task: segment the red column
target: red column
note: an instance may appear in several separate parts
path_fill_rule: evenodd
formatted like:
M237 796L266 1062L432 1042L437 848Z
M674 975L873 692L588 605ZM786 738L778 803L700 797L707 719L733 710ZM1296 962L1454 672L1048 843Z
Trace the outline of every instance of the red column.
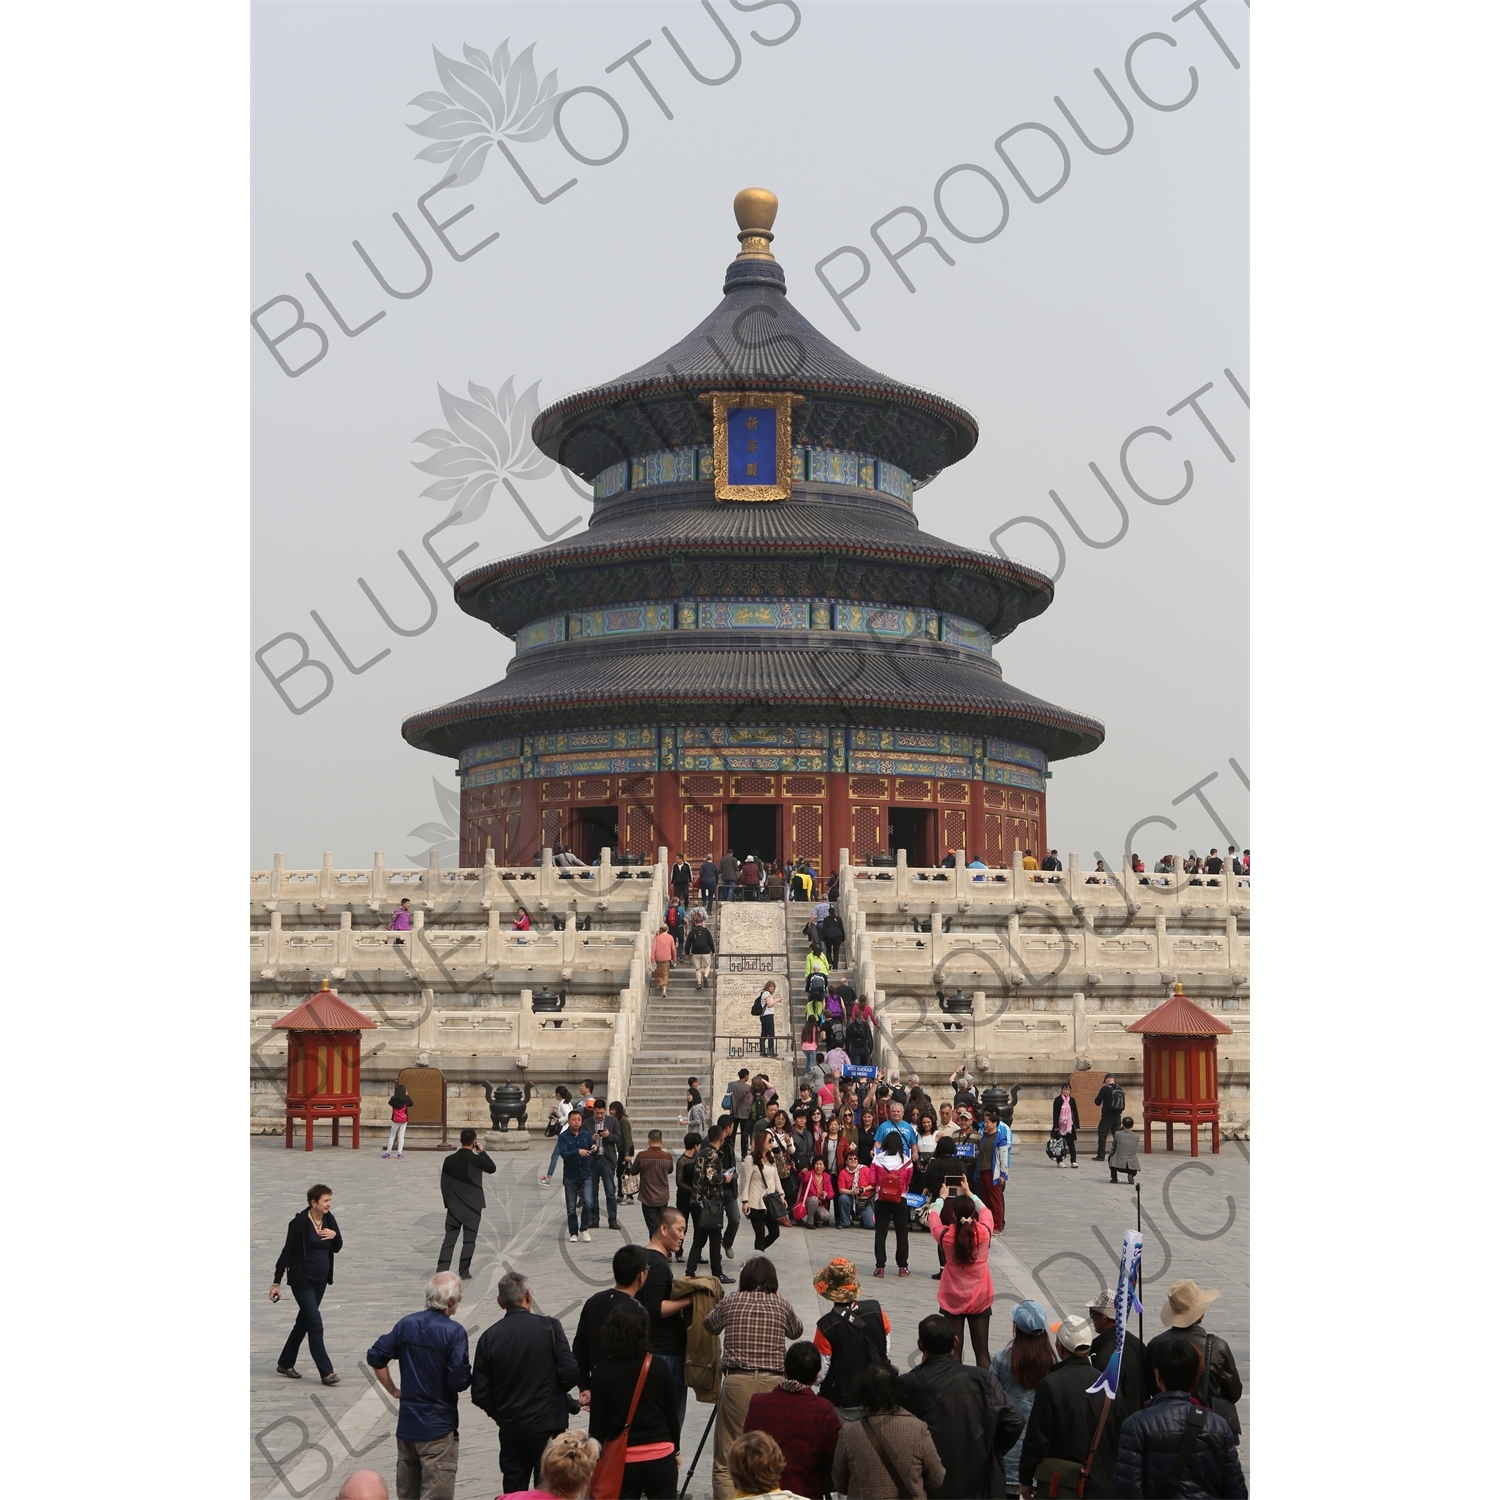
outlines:
M521 790L521 822L520 837L521 845L518 863L524 864L529 863L538 850L540 835L540 781L526 777L519 783Z
M825 816L824 864L820 868L825 878L837 873L840 848L849 848L853 859L852 821L849 798L849 779L846 772L829 775L827 782L828 792Z
M656 838L649 857L654 860L657 846L665 844L669 851L669 857L675 857L682 847L683 830L682 799L678 773L662 771L657 773L654 817L656 825Z

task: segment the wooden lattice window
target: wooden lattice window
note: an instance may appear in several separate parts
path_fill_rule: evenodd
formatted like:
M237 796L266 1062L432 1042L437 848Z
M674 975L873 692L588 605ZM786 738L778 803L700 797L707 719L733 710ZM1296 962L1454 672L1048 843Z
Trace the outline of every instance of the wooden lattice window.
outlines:
M1007 790L1002 786L993 786L987 785L984 789L984 807L989 808L1004 809L1007 805Z
M682 850L683 857L691 861L702 860L714 850L714 808L710 805L689 805L683 808L683 827Z
M954 780L943 780L938 782L937 787L939 801L949 803L967 803L969 796L969 787L967 782Z
M942 844L945 849L959 850L967 848L966 829L966 814L965 810L948 808L941 811L942 830Z
M692 774L682 776L680 780L681 790L685 796L696 798L715 798L723 795L723 777L714 775Z
M880 807L868 805L853 805L851 809L852 839L851 859L859 860L879 852L882 846L881 840L882 814Z
M986 811L984 815L983 830L983 848L982 857L986 865L993 867L1008 865L1009 860L1004 841L1004 814Z
M509 782L501 785L501 805L508 808L513 807L518 807L521 801L521 786L519 782Z
M932 791L931 782L925 779L911 778L897 778L895 794L898 799L909 801L932 801Z
M505 815L503 854L497 850L497 857L501 863L512 864L519 862L521 851L521 813L517 811L507 811Z
M653 799L655 795L653 776L646 775L642 776L621 777L619 783L619 794L621 798Z
M652 807L632 802L625 806L623 846L628 852L645 856L649 859L654 856L654 843L655 823Z
M545 780L542 784L541 796L543 802L558 802L570 800L571 783L565 779Z
M563 809L555 807L544 807L541 812L541 823L542 843L548 847L554 847L561 842L565 814Z
M850 778L849 786L851 797L866 799L885 799L888 795L887 778L867 775L855 775Z
M783 777L783 795L798 797L822 797L825 792L825 780L822 776L806 775L789 775Z
M822 821L823 809L821 804L802 804L791 807L792 839L792 858L820 861L822 849Z
M602 802L610 800L610 782L608 778L588 778L579 780L577 788L577 799L581 801Z
M1010 864L1014 851L1030 849L1035 855L1039 848L1039 824L1035 820L1008 815L1004 816L1004 848L1001 863Z
M775 793L774 778L764 775L748 774L731 777L731 795L735 797L772 797Z

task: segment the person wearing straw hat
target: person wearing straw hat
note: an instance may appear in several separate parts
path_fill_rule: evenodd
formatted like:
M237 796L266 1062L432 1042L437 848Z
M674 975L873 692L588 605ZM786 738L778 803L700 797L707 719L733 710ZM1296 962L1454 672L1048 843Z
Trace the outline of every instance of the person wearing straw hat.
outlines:
M818 1320L813 1342L821 1357L819 1393L833 1403L843 1422L858 1421L865 1413L855 1392L857 1383L871 1365L888 1359L891 1329L889 1319L876 1301L860 1299L861 1289L853 1263L842 1257L833 1258L815 1277L813 1284L818 1295L834 1304L832 1310Z
M1152 1367L1156 1351L1174 1338L1185 1336L1195 1344L1203 1361L1203 1372L1195 1394L1203 1405L1210 1406L1228 1420L1238 1442L1240 1434L1240 1422L1235 1408L1243 1393L1243 1385L1230 1347L1219 1335L1207 1333L1202 1324L1203 1314L1220 1295L1218 1289L1202 1289L1191 1278L1172 1282L1160 1315L1165 1330L1147 1344L1148 1369Z
M1089 1358L1094 1332L1088 1320L1075 1314L1064 1318L1053 1329L1059 1360L1038 1384L1023 1440L1018 1472L1022 1500L1047 1491L1050 1474L1060 1470L1066 1478L1058 1493L1074 1493L1080 1467L1085 1467L1083 1498L1113 1496L1112 1473L1102 1451L1107 1399L1103 1392L1088 1393L1097 1376Z

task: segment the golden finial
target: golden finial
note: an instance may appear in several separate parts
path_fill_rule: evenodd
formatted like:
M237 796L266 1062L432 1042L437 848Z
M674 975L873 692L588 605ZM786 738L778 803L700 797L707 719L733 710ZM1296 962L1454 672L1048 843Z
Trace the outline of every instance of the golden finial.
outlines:
M778 199L772 191L760 188L746 188L735 195L733 206L739 229L738 237L742 247L737 259L775 259L770 250L770 241L775 237L771 232L778 208Z
M330 982L328 978L324 978L322 981L321 988L322 991L329 991L331 988Z
M1181 996L1185 993L1183 984L1180 982L1176 982L1174 989L1174 995Z

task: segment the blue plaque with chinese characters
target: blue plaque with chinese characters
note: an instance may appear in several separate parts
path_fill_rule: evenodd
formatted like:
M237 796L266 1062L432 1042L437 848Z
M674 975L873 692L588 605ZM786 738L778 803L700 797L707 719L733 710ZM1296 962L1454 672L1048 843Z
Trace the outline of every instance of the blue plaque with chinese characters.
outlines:
M733 408L728 411L726 423L727 453L727 483L735 487L774 487L778 481L777 448L777 414L774 406Z
M713 477L715 498L722 501L775 501L791 498L793 449L791 411L804 398L793 393L717 392L698 398L713 408Z

